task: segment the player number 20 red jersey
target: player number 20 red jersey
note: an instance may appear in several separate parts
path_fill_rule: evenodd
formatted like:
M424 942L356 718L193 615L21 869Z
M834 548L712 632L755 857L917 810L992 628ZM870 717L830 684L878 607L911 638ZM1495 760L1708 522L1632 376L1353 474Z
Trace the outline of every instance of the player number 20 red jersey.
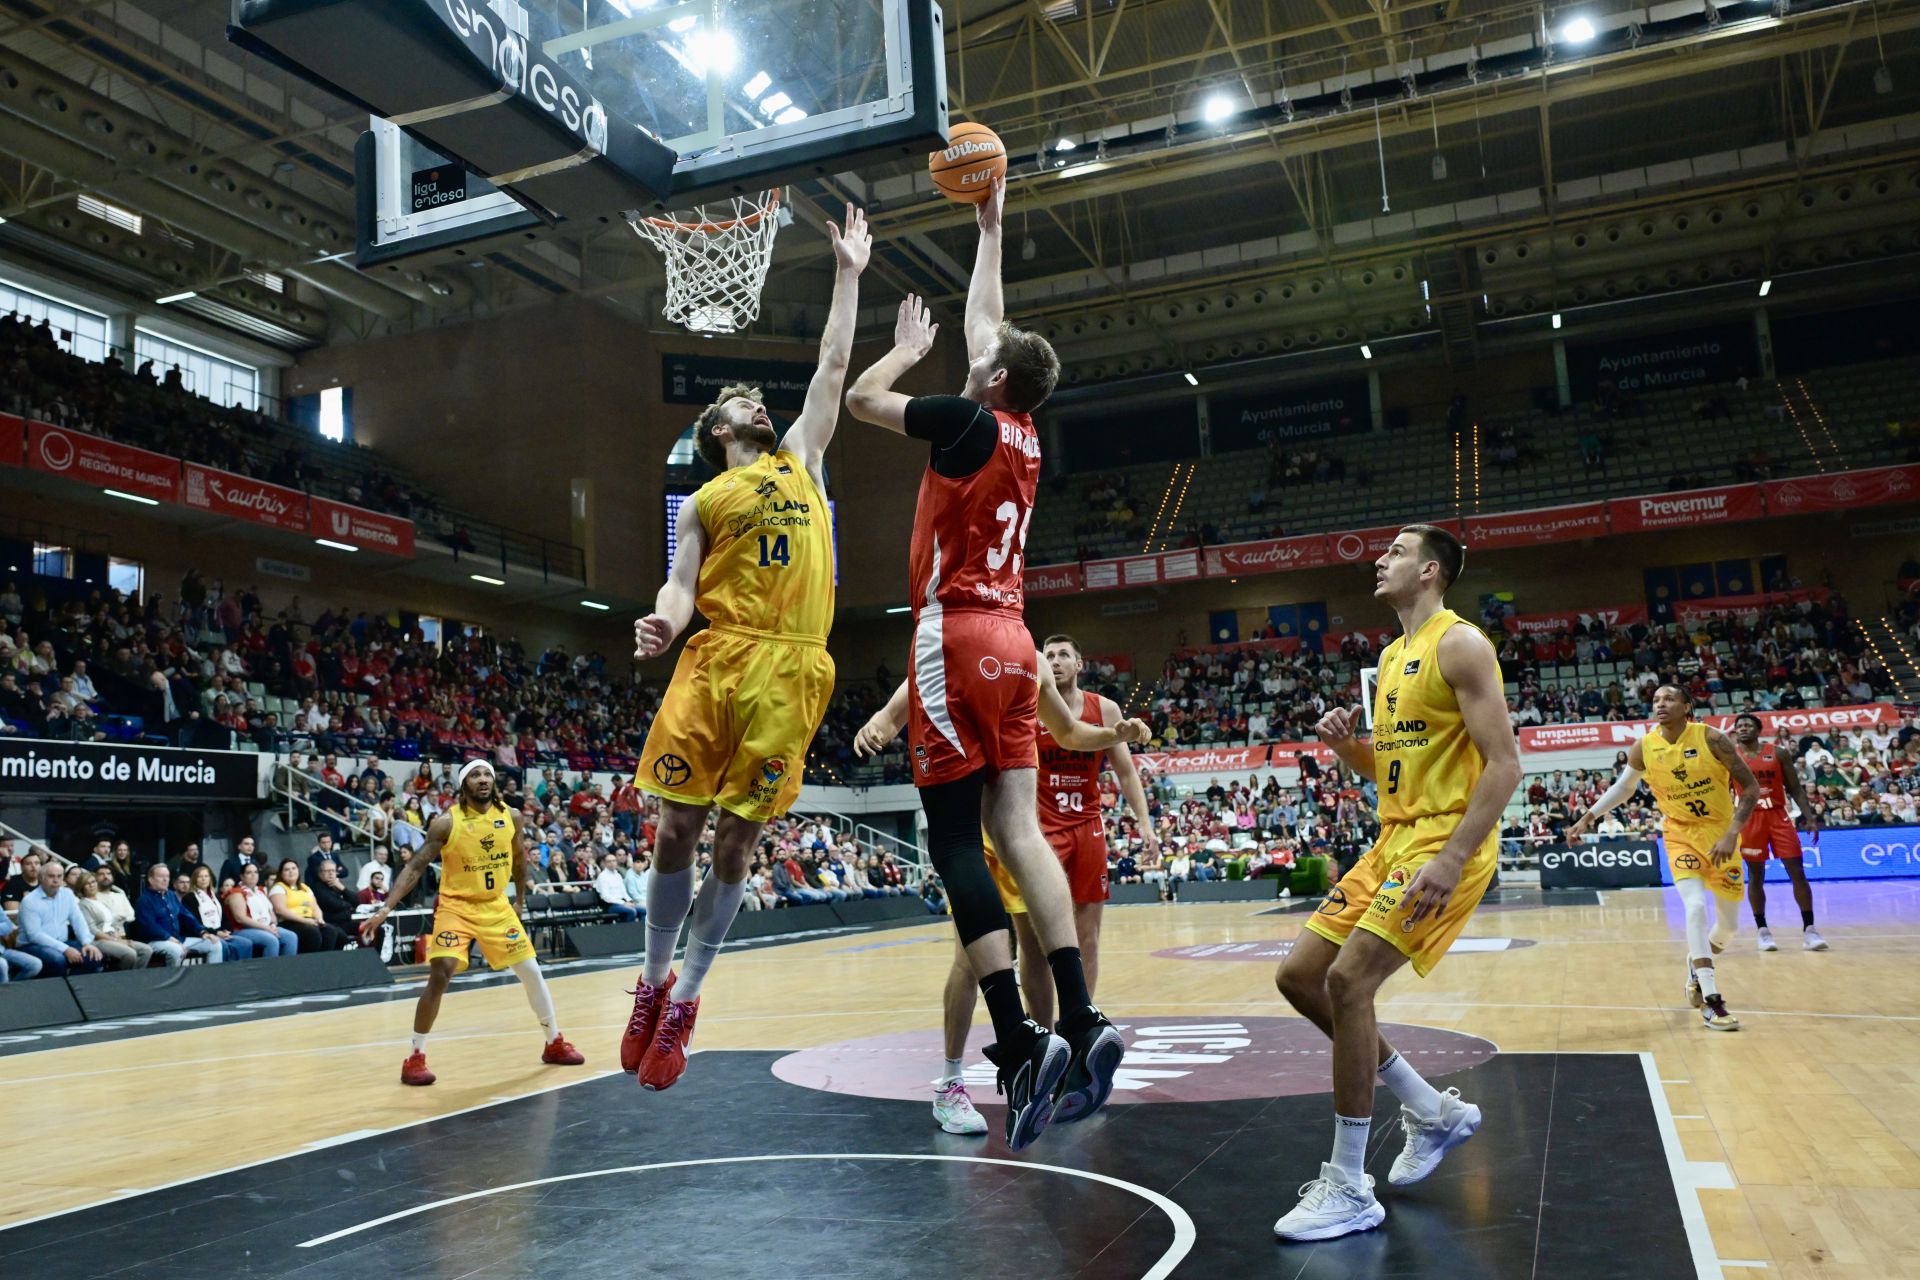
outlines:
M1101 804L1097 781L1105 756L1105 752L1075 752L1057 745L1043 723L1039 727L1038 806L1043 832L1052 832L1069 830L1087 823L1100 821ZM1103 724L1099 695L1083 689L1080 693L1079 719L1096 726Z
M1022 613L1024 601L1023 552L1037 490L1041 453L1038 435L1030 415L996 411L992 415L1000 438L988 462L965 478L945 477L928 465L920 485L910 553L911 603L916 613L933 603L946 609Z

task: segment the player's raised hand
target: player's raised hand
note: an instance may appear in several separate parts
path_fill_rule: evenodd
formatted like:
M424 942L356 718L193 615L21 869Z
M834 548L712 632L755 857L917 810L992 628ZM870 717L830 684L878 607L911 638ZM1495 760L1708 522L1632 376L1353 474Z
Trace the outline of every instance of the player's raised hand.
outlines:
M916 360L924 357L932 348L940 325L931 321L931 313L924 300L917 295L909 294L900 305L895 332L895 347L912 352Z
M863 271L870 261L872 241L863 210L848 202L843 227L830 221L827 225L836 262L840 269L856 275Z
M1325 713L1315 725L1317 738L1331 747L1353 739L1357 714L1354 710L1343 707L1334 707Z
M670 645L674 637L674 628L668 619L656 613L637 620L634 625L635 645L634 659L645 660L661 655Z
M1006 189L1005 179L1002 175L991 180L989 195L975 206L979 229L984 233L996 233L1001 230Z

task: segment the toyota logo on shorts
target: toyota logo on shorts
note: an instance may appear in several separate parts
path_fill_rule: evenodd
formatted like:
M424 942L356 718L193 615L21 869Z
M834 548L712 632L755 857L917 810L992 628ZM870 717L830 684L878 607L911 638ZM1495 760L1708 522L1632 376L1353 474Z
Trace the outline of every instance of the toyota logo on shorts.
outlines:
M1001 674L1002 666L1000 659L991 655L982 657L979 661L979 671L986 680L997 680Z

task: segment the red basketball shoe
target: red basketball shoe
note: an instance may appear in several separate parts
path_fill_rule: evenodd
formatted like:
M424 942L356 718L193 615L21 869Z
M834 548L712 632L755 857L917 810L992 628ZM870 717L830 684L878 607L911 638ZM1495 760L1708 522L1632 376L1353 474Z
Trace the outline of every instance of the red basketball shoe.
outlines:
M584 1065L584 1056L562 1036L557 1036L544 1047L541 1062L551 1065Z
M404 1085L418 1086L432 1085L438 1077L428 1068L424 1051L414 1051L404 1062L400 1080Z
M638 1077L643 1089L660 1092L675 1083L685 1071L687 1061L686 1046L690 1041L696 1020L700 999L689 1001L670 1001L660 1018L657 1032L648 1047L638 1069Z
M657 987L647 985L642 978L631 993L635 996L632 1012L620 1044L620 1062L622 1072L635 1073L655 1035L665 1006L669 1003L668 996L677 979L677 974L671 972L666 982Z

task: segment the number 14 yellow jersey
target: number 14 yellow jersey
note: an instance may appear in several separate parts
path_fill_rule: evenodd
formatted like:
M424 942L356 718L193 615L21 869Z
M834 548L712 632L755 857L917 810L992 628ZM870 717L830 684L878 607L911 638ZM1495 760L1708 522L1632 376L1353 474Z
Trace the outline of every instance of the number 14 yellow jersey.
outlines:
M824 642L831 628L835 598L832 521L827 502L797 455L782 449L709 480L693 497L708 542L698 579L696 607L710 622L721 626Z

